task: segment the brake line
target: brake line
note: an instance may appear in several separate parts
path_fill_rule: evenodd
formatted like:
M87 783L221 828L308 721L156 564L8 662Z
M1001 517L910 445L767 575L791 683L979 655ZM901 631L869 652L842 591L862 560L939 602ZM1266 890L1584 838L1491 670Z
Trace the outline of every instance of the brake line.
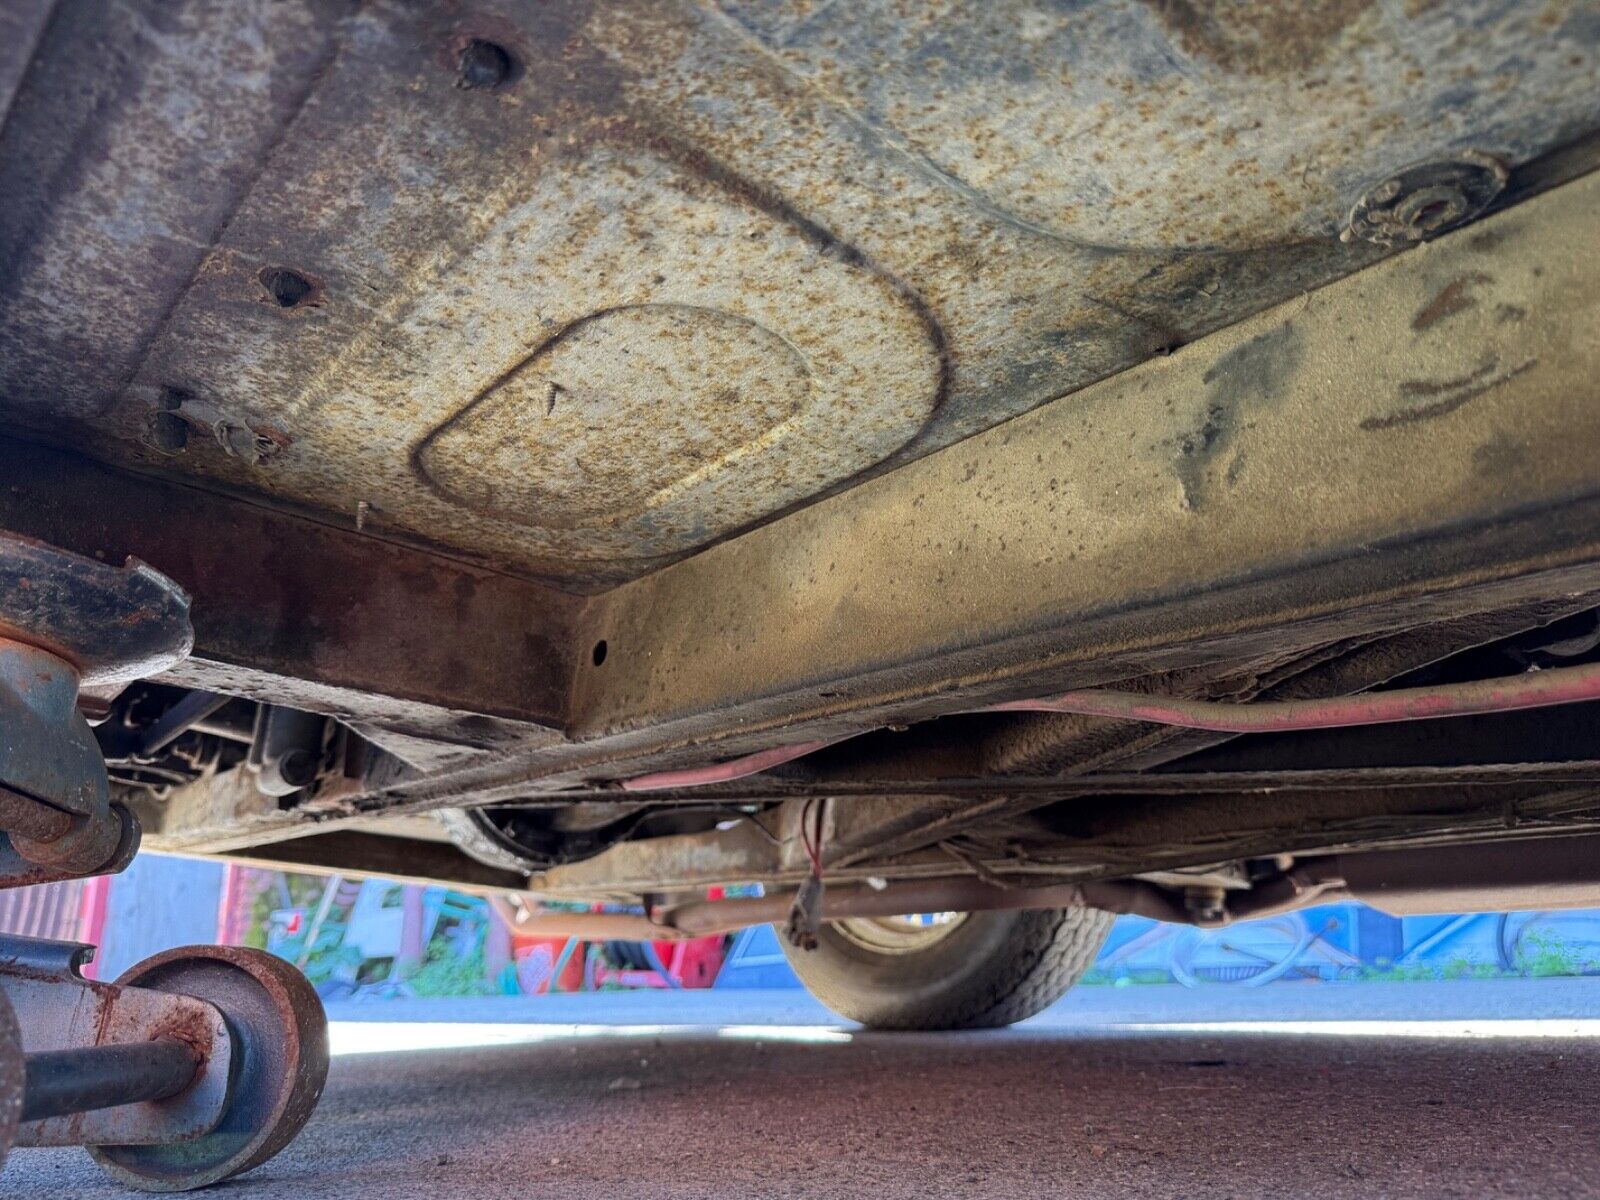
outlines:
M1527 672L1518 676L1327 698L1236 703L1153 696L1145 693L1096 689L1077 690L1046 698L1008 701L967 712L1013 712L1058 713L1132 720L1184 728L1232 733L1294 732L1487 714L1561 705L1600 699L1600 663ZM694 787L741 779L810 754L859 734L777 747L707 766L647 774L621 781L624 791L647 791Z

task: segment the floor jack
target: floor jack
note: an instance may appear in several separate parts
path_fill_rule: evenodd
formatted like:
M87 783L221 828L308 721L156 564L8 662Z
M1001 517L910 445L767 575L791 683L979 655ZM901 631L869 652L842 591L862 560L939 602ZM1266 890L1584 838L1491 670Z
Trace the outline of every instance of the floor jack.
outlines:
M95 950L83 945L0 935L0 1170L12 1147L82 1145L110 1175L132 1188L178 1192L213 1184L264 1163L299 1133L321 1096L328 1065L326 1020L319 999L301 974L277 957L249 949L197 946L158 953L109 984L86 980L80 972ZM103 688L162 671L184 657L193 643L186 596L172 581L137 561L120 568L0 533L0 889L115 873L125 868L139 846L139 827L131 812L113 802L104 761L79 704L80 683Z

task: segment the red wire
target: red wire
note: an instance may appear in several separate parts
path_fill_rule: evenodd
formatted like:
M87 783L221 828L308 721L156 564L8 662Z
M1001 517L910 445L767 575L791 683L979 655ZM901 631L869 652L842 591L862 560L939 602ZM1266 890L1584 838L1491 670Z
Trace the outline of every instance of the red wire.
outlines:
M802 812L800 826L801 840L812 866L812 873L820 878L822 871L821 852L824 826L823 821L825 798L812 798ZM811 819L815 810L814 831L808 833L807 824Z

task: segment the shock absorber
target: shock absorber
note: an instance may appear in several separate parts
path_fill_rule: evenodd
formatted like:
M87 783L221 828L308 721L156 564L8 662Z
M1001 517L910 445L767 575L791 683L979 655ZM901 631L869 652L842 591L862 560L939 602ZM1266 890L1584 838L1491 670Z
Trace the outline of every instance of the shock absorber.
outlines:
M264 952L224 947L187 947L155 955L108 985L83 978L91 946L0 935L0 1169L12 1146L84 1145L106 1171L128 1186L157 1191L187 1190L221 1181L266 1161L292 1139L312 1113L325 1082L328 1060L325 1016L314 990L292 966ZM104 760L79 706L79 684L115 685L166 669L186 656L192 645L188 598L177 585L142 562L118 568L0 532L0 889L120 872L138 850L139 828L130 811L112 802Z

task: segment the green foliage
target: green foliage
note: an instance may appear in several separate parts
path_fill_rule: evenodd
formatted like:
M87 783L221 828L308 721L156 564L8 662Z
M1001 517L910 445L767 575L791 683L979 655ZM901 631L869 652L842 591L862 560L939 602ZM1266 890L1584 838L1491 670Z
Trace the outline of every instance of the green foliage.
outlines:
M262 889L255 894L252 901L250 925L243 939L246 946L257 949L265 949L267 944L267 931L271 915L275 907L275 897L270 889Z
M353 979L362 964L358 951L340 944L337 931L318 939L318 945L306 962L303 969L305 975L315 985L333 978Z
M1092 967L1080 978L1079 985L1124 987L1139 985L1171 984L1175 982L1168 971L1158 969L1108 970L1098 967Z
M1426 982L1436 980L1439 976L1437 969L1431 966L1413 964L1390 964L1360 968L1359 979L1366 981L1410 982Z
M1558 939L1539 932L1530 932L1522 941L1519 965L1527 976L1538 978L1585 974L1584 965L1573 950Z
M416 996L463 996L496 994L495 984L487 979L485 962L481 947L466 956L457 955L449 942L436 938L429 946L424 964L405 980Z

